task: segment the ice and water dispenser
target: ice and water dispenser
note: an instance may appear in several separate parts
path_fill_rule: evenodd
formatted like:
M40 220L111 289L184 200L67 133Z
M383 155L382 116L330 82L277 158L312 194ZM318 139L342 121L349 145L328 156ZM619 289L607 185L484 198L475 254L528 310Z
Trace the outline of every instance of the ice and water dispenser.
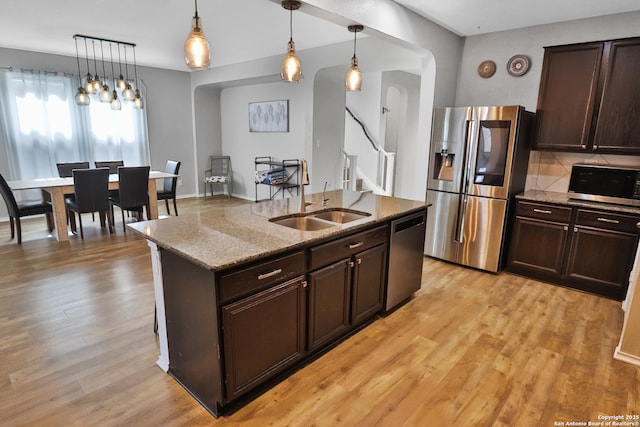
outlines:
M446 181L453 181L454 175L454 165L455 153L449 153L448 148L442 148L439 153L437 152L433 154L434 158L434 162L433 179L441 180Z

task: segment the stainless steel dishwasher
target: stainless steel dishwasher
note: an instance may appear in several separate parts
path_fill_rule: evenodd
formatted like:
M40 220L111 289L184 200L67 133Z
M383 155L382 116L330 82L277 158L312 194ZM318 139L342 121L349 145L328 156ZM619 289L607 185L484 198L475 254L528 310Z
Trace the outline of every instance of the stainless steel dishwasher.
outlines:
M402 217L392 221L389 252L388 281L387 292L385 302L385 311L390 311L412 296L421 286L422 266L423 262L427 212L426 210Z

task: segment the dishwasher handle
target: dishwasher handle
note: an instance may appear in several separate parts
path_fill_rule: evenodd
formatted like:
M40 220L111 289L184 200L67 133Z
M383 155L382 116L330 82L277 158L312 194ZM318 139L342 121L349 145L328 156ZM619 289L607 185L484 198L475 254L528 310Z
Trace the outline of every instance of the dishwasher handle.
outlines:
M398 233L411 228L423 225L425 220L424 215L420 214L420 215L406 220L401 222L394 223L392 233Z

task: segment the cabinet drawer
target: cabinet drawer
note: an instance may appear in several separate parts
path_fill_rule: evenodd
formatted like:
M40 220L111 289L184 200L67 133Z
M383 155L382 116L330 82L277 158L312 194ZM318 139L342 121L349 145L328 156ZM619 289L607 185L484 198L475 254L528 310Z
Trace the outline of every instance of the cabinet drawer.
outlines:
M576 221L576 225L592 227L625 232L633 233L635 234L640 233L640 217L609 212L582 209L578 209Z
M300 251L268 261L254 264L250 264L246 267L232 272L222 274L219 283L219 295L221 303L247 295L299 275L304 274L304 263L305 261L304 252Z
M526 217L557 222L569 223L571 218L572 208L554 205L518 201L516 208L516 215Z
M374 246L381 243L386 243L388 226L381 226L374 229L349 236L324 244L310 248L310 269L315 269L332 263L340 259L349 257L356 253Z

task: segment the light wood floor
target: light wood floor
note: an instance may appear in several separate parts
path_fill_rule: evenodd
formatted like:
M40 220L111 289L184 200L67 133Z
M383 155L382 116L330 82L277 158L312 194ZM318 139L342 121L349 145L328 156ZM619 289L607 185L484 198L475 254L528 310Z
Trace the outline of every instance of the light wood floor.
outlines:
M620 303L507 274L493 275L425 258L422 288L413 300L389 316L378 320L232 415L215 420L187 392L154 364L160 351L152 330L154 305L150 259L145 241L123 231L120 221L113 236L86 218L84 242L74 235L68 244L59 244L47 234L44 219L26 220L23 245L9 240L8 223L0 223L0 426L359 426L553 426L555 422L598 421L598 415L640 415L640 369L611 358L618 341L623 316ZM219 198L179 200L180 213L243 202Z

